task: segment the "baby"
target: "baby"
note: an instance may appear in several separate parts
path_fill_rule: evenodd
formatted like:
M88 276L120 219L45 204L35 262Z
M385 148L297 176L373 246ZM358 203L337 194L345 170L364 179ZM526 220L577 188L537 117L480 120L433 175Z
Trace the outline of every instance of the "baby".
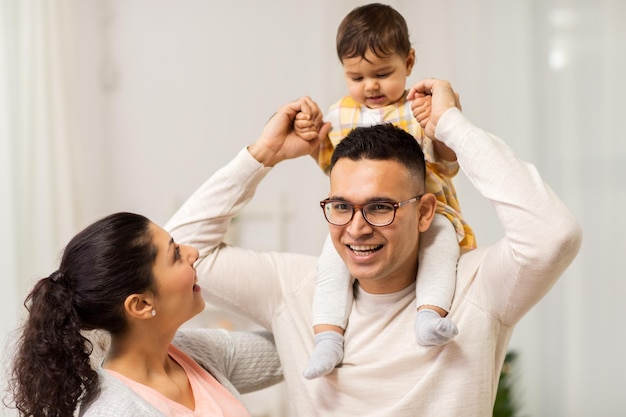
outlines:
M355 8L341 22L337 35L337 54L342 64L349 94L331 107L326 118L332 125L332 129L320 148L317 162L327 174L334 147L355 127L386 123L390 123L412 134L422 147L426 160L426 191L435 195L438 201L436 217L429 229L421 234L416 290L417 310L414 328L417 342L425 347L447 344L458 332L456 325L446 317L451 307L456 281L456 267L461 250L472 250L476 245L472 230L462 219L455 189L451 179L459 170L455 153L441 142L428 138L414 116L429 110L428 105L411 107L415 94L406 90L406 83L415 62L415 52L410 44L407 25L402 15L388 5L374 3ZM311 379L328 374L343 360L343 336L352 303L352 278L328 237L316 267L318 276L313 306L313 324L315 336L315 349L304 373L305 378ZM329 200L321 202L328 223L340 226L350 223L358 209L372 228L386 227L393 222L395 211L405 204L420 201L418 197L405 202L379 201L357 207L353 202ZM315 128L309 115L300 112L294 124L297 133L303 135ZM382 208L393 215L381 220L376 215ZM336 216L340 212L348 212L348 216Z

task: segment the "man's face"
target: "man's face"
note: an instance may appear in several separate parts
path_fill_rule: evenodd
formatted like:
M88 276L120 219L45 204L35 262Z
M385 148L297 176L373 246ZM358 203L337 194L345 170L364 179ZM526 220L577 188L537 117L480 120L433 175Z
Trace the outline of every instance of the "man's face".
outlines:
M404 205L397 209L395 219L389 226L375 227L367 223L360 211L356 211L351 222L343 226L329 225L330 234L336 249L349 269L352 276L359 280L360 286L369 293L389 293L398 291L410 285L416 279L420 221L420 209L423 204L421 200ZM423 193L423 189L402 164L396 161L363 159L355 162L344 157L335 164L330 176L330 198L343 200L353 204L360 204L383 200L398 202L406 200Z

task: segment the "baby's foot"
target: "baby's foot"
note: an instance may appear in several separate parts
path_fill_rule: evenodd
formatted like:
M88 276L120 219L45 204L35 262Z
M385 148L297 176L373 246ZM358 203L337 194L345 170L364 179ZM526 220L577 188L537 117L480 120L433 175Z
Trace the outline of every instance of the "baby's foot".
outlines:
M427 308L418 311L415 322L415 333L418 344L425 346L439 346L447 343L458 334L458 330L455 324L448 318L440 316L436 311Z
M326 375L333 371L336 366L341 363L344 354L343 347L344 339L343 335L334 331L325 331L315 335L315 348L307 366L302 375L307 379L311 379Z

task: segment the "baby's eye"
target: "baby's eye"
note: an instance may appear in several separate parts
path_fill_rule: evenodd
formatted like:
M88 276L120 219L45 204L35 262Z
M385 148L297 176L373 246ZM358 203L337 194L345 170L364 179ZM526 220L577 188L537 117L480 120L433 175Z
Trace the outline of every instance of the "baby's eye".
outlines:
M353 77L351 78L353 82L359 82L363 80L363 77Z
M381 74L378 74L377 77L380 78L385 78L389 76L391 74L389 73L385 73Z

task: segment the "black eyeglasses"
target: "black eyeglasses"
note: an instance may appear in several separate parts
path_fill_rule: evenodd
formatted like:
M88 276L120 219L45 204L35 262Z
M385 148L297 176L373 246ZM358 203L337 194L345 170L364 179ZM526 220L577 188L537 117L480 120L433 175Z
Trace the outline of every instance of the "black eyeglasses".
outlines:
M385 201L379 201L358 205L346 201L333 199L327 199L320 201L320 205L324 213L326 220L331 224L338 226L344 226L351 222L357 209L360 210L364 218L371 226L380 227L390 225L394 220L397 209L411 202L419 201L422 195L419 195L410 199L401 202Z

